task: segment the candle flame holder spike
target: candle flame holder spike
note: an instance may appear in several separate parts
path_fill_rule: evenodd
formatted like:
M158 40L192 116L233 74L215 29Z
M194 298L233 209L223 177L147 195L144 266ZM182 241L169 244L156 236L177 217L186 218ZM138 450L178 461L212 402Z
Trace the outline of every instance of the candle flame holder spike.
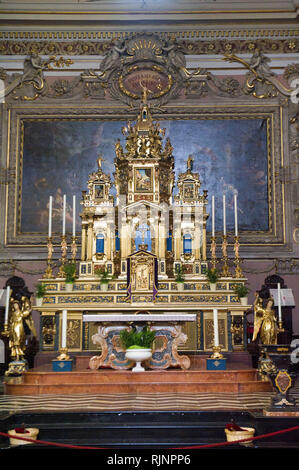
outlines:
M235 256L234 263L236 267L235 268L235 277L238 278L243 278L244 276L241 267L242 260L239 255L239 251L240 245L239 240L239 236L235 236L234 239L235 241L234 246L234 250Z
M223 277L230 277L230 273L228 263L227 247L228 247L227 235L223 235L222 246L222 257L223 265L221 273Z

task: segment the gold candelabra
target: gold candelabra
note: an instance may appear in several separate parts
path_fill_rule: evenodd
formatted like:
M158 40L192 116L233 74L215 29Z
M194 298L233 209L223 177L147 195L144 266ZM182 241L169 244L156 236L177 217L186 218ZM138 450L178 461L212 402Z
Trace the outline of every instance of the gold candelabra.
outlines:
M241 265L242 261L239 255L239 249L240 245L239 240L239 236L235 236L234 239L235 241L234 246L234 250L235 256L234 263L236 267L235 270L235 277L237 278L241 278L244 276L240 265Z
M211 261L212 269L215 270L216 270L217 261L216 252L216 238L217 237L213 236L211 238L211 244L210 248L211 256Z
M285 329L284 329L282 320L278 320L278 333L282 333L285 332Z
M68 350L65 346L65 348L60 348L59 351L59 355L57 356L57 360L61 361L65 360L69 360L70 358L70 356L68 354Z
M53 248L52 237L48 237L47 249L48 249L47 263L47 267L45 273L43 277L46 279L49 279L53 277L52 264L53 252Z
M66 265L67 255L67 243L66 236L64 235L62 235L61 244L61 251L62 255L60 261L61 261L61 265L58 273L58 277L63 278L65 277L64 268L65 263Z
M223 235L222 248L222 258L223 264L222 271L221 273L223 277L230 277L230 275L228 263L227 248L228 244L227 239L227 235Z
M213 352L211 356L209 357L212 359L222 359L223 357L223 355L221 353L221 346L217 345L219 346L213 346Z
M71 251L72 257L72 261L75 262L76 260L77 249L76 236L72 236Z

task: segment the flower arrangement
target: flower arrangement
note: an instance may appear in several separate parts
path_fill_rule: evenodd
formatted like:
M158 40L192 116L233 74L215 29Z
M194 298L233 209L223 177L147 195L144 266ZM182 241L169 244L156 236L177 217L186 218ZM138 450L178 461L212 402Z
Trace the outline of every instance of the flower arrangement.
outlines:
M151 349L155 338L155 331L151 331L146 325L141 331L137 332L135 328L129 330L125 329L120 332L120 339L122 344L125 349Z
M218 273L217 269L208 269L206 273L207 279L208 279L210 283L214 284L218 281L219 277L219 273Z
M109 282L113 277L109 271L105 268L98 268L96 269L95 270L95 274L100 277L100 280L101 284L108 284Z
M175 280L178 283L183 283L185 281L184 274L186 271L186 269L184 265L177 265L175 269L175 275L176 273Z
M45 294L47 289L45 284L41 283L38 283L36 286L36 297L39 298L43 298Z
M237 284L234 290L235 295L237 295L239 299L242 298L247 297L247 296L250 291L250 289L244 284Z
M70 261L70 262L65 263L63 267L63 271L65 275L65 282L73 284L75 281L76 268L76 264Z

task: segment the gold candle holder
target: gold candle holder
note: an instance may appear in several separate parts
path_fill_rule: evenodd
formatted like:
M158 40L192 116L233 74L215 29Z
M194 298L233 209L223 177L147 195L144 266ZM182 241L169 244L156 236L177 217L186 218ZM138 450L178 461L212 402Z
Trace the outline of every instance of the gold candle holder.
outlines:
M285 332L285 329L284 329L282 320L279 320L278 323L278 333L281 333Z
M8 323L4 323L4 328L2 332L1 333L2 336L6 336L7 338L9 336Z
M62 255L60 261L61 261L61 265L58 273L58 277L63 278L65 277L64 268L65 263L66 265L67 255L67 243L66 236L64 235L62 235L61 246L61 251Z
M77 249L76 236L72 236L71 251L72 256L70 257L72 257L72 261L75 262L76 260Z
M60 348L59 351L59 355L57 356L57 360L61 361L65 360L69 360L70 358L70 356L68 354L68 350L65 346L65 348Z
M209 357L212 359L222 359L223 357L223 355L221 353L221 346L213 346L213 354Z
M227 239L227 235L223 235L222 248L222 257L223 265L221 275L222 273L222 277L230 277L230 275L228 263L227 248L228 244Z
M242 261L239 255L239 249L240 245L239 240L239 236L235 236L234 239L235 241L234 246L234 250L235 256L234 263L236 267L235 270L235 277L238 278L243 278L244 276L240 264L241 266Z
M48 237L47 249L48 249L47 263L47 267L44 275L43 278L48 279L53 278L52 263L53 252L53 248L52 237Z
M216 270L217 261L216 252L216 237L214 236L212 236L211 239L210 254L211 252L211 261L212 269L215 270Z

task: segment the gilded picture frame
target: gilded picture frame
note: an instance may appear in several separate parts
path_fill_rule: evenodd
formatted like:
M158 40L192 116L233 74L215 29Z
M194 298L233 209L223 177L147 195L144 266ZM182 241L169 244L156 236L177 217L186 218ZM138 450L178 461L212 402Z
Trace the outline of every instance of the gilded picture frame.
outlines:
M153 168L149 168L135 167L134 170L134 183L135 191L139 193L152 193L153 191Z
M24 215L24 185L23 177L30 166L24 154L24 148L28 140L25 132L25 123L29 121L34 125L43 121L67 123L89 123L93 121L99 123L113 123L114 128L119 131L122 123L132 120L136 117L134 113L121 106L117 107L106 105L94 107L88 106L80 108L68 105L58 107L42 105L36 106L11 104L8 108L4 109L3 132L7 134L7 145L2 157L9 176L9 183L1 194L4 211L5 222L0 232L2 244L9 250L19 246L34 257L34 249L38 253L43 246L46 253L47 229L47 206L44 207L44 217L45 221L43 230L37 231L23 231L21 222ZM286 131L286 120L283 116L286 111L278 102L267 106L255 102L249 106L247 103L235 105L229 104L200 106L186 103L183 108L179 106L166 108L166 113L154 115L154 119L159 120L162 127L169 127L168 123L174 123L179 120L191 122L228 121L250 122L257 120L264 125L266 140L265 153L264 157L267 170L267 218L269 223L267 230L248 230L244 232L240 229L240 241L243 246L243 253L269 254L275 246L279 246L281 250L287 250L287 242L290 237L288 226L288 214L285 208L286 188L279 178L277 171L287 160L287 143L284 138ZM82 176L81 190L86 189L88 173L96 170L96 158L94 158L94 167L89 166L85 169L86 175L86 182ZM188 157L187 151L185 155L181 155L179 171L186 171L185 161ZM149 182L145 189L149 192L153 190L153 172ZM54 243L60 244L59 228L54 234ZM80 236L80 219L78 213L77 230ZM137 191L141 193L144 189L137 185ZM202 181L202 187L204 190L206 181ZM177 153L174 149L174 153L177 159ZM248 195L251 189L247 187ZM39 162L38 154L37 149L36 154Z

